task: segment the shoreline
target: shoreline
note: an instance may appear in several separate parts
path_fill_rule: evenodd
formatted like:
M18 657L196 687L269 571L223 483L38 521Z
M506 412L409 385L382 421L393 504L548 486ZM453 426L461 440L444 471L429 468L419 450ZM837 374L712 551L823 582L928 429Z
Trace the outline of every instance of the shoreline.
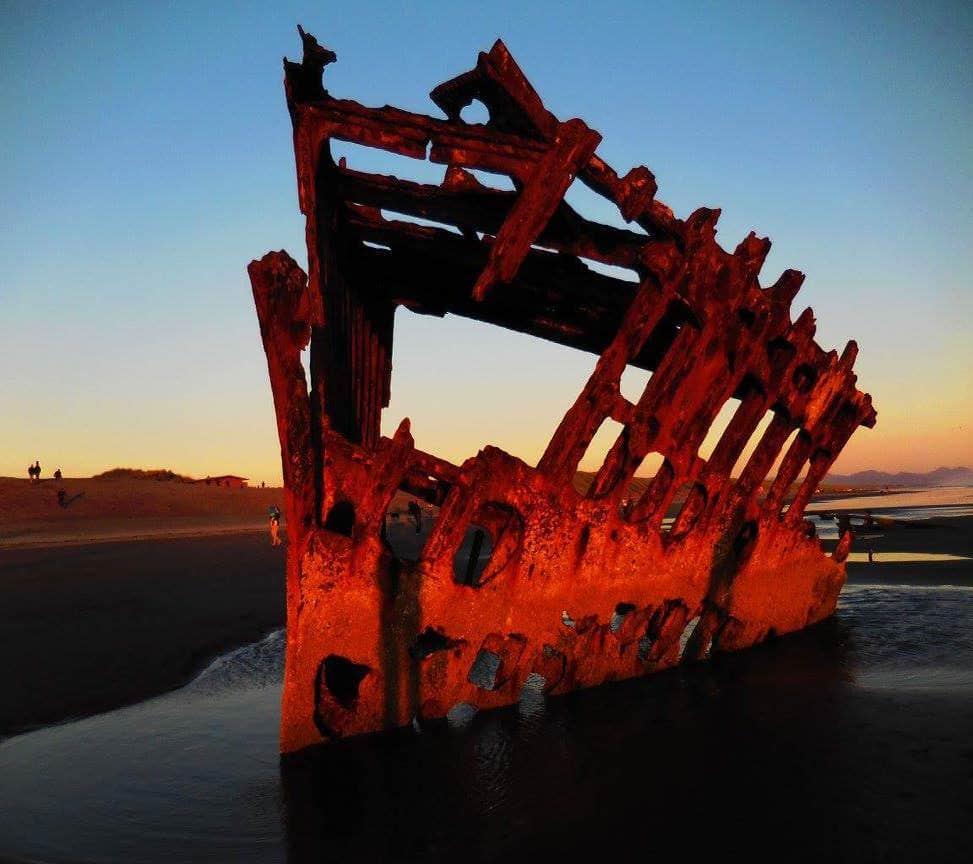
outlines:
M171 526L160 528L137 528L127 531L116 531L97 534L39 535L24 538L0 539L0 552L33 549L51 549L95 545L106 543L159 541L178 539L192 539L253 533L267 533L268 529L264 523L256 524L242 523L231 525L205 525L183 528Z
M240 649L257 644L283 628L282 624L270 628L250 639L228 638L223 645L213 644L211 653L197 657L192 671L173 683L157 689L150 689L126 701L122 701L93 710L85 710L60 716L56 719L7 728L0 724L0 745L10 739L44 729L54 728L141 704L162 697L186 687L213 665L220 658ZM937 583L918 581L871 581L865 578L849 578L844 587L881 588L899 588L903 587L935 589L961 588L973 590L973 585L962 582ZM781 638L785 639L789 636L799 636L803 631L793 634L787 634ZM732 652L725 657L731 658L742 652ZM759 646L745 651L759 650Z
M129 705L183 686L220 654L258 639L285 623L285 561L282 547L273 548L262 534L250 532L207 536L105 542L81 545L24 548L0 554L0 587L5 601L0 608L0 649L7 670L0 691L0 738Z
M896 523L882 530L871 529L868 536L857 537L853 540L851 550L855 557L847 562L847 584L927 585L942 585L973 586L973 516L956 516L936 517L933 512L930 518ZM837 544L837 539L822 540L822 548L828 555L833 552ZM870 549L873 553L874 562L857 560ZM932 560L921 560L927 554L934 556Z
M271 548L263 527L241 530L224 526L214 533L119 540L107 537L99 542L5 548L0 556L0 585L5 601L0 610L0 648L10 670L0 690L0 739L141 702L184 686L219 655L260 639L285 624L285 560L283 548ZM973 556L973 517L947 517L922 530L892 528L876 545L876 563L850 561L847 570L847 586L973 586L973 560L882 562L882 555L895 550L951 552ZM852 549L862 551L865 545L859 540ZM837 541L824 541L825 552Z
M83 710L78 713L68 714L55 720L16 727L11 730L0 727L0 745L13 738L41 730L55 728L142 704L178 691L190 685L221 658L243 648L260 643L272 634L284 628L280 627L272 627L256 636L242 641L232 640L221 646L214 645L215 652L200 657L192 671L180 680L161 689L154 689L131 699L94 710ZM0 864L6 864L6 859L0 858Z

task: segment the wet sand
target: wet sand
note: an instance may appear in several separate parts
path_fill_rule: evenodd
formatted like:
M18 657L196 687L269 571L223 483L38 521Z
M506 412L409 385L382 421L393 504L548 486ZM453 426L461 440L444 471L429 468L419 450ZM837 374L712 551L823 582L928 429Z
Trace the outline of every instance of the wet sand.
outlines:
M847 566L848 583L867 584L956 585L973 586L973 516L941 518L931 514L930 518L908 523L898 523L884 530L861 531L852 545L852 555ZM919 560L924 553L954 556L954 560ZM824 541L824 547L829 553L833 551L837 541ZM866 552L870 547L873 551L873 562L868 564ZM911 558L914 560L895 560L898 558Z
M245 810L265 831L233 860L283 860L277 837L283 820L287 860L501 860L590 858L671 846L696 853L773 855L794 860L964 860L970 837L966 811L973 789L973 700L969 680L969 620L942 607L943 598L967 593L934 585L973 585L973 561L890 562L896 554L940 553L973 558L973 517L935 515L919 525L893 525L875 539L860 538L853 549L875 548L876 563L849 563L849 594L896 591L867 585L924 585L915 596L879 599L866 609L844 599L844 611L818 627L714 662L552 700L534 725L522 707L480 715L469 734L436 731L370 736L276 767L277 684L255 706L249 693L229 684L227 715L255 727L251 741L179 707L192 688L165 696L161 716L187 723L187 734L213 736L182 751L160 748L144 771L152 779L175 760L186 758L186 795L199 784L195 760L222 747L245 763L271 766L259 776L261 808ZM126 705L181 686L221 651L258 639L284 623L284 549L271 549L265 534L235 535L0 550L0 650L6 672L0 690L0 736ZM101 750L88 731L72 744L71 725L9 740L27 743L25 771L60 826L76 783L81 802L106 796L102 839L90 839L96 854L81 856L74 847L92 821L85 802L62 838L69 851L42 860L104 859L100 845L118 834L115 794L151 754L111 769L129 739L153 743L163 732L133 726L124 711L86 720L80 729L105 729ZM205 770L214 772L214 826L239 801L243 774L222 776L219 758L207 756ZM196 855L170 858L172 812L162 810L157 860L197 860ZM67 736L61 776L46 760L62 732ZM199 801L187 810L186 839L210 836L198 830ZM143 823L130 825L140 855L152 846ZM153 786L137 806L151 809L159 791ZM49 836L39 825L23 828L29 840ZM220 838L221 843L240 839L237 821ZM153 700L125 711L152 712Z
M221 651L255 640L285 623L284 548L271 549L267 535L250 532L234 535L10 550L0 551L0 649L4 672L0 688L0 736L128 704L182 685Z
M711 661L547 700L534 691L514 706L455 723L435 721L383 735L363 736L278 760L277 739L284 643L281 632L225 656L185 688L125 709L7 740L0 750L0 853L27 862L255 862L477 862L642 860L648 858L866 862L969 861L969 804L973 797L973 590L852 586L844 592L837 616L801 633Z
M284 549L272 549L263 531L236 534L14 549L0 552L0 649L8 671L0 695L0 736L113 708L181 686L217 653L257 639L285 623ZM849 584L973 585L973 517L932 518L921 527L893 527L874 541L859 540L852 549L860 553L870 542L875 551L875 563L848 562ZM897 553L933 552L969 556L969 560L891 562L886 559ZM829 552L835 541L824 541Z
M966 862L972 837L967 809L973 789L973 699L970 692L934 693L858 686L849 665L849 635L839 616L811 630L712 662L550 700L537 729L522 707L477 715L467 735L402 735L350 741L283 764L289 861L633 861L661 855L679 860Z

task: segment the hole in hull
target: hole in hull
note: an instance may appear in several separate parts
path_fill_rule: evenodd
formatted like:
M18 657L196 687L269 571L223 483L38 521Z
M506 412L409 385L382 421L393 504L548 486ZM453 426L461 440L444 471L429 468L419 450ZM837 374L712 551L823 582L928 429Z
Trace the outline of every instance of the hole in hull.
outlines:
M462 640L450 639L442 631L427 627L417 638L409 650L410 655L416 659L421 660L435 653L449 650L462 643Z
M619 602L616 606L614 611L611 617L609 626L610 630L613 634L617 634L621 628L627 615L636 610L635 604L625 602Z
M481 648L476 657L470 669L467 680L473 685L485 690L492 690L496 687L497 677L501 663L500 655L487 649Z
M697 616L689 620L686 624L679 638L679 656L681 662L684 659L686 652L687 645L689 644L700 621L700 616Z
M671 500L666 518L663 523L662 528L662 532L670 532L675 521L675 514L681 510L692 490L694 484L688 481L683 483L678 487Z
M582 476L576 477L576 488L579 480L584 489L578 489L583 493L587 491L587 487L595 476L586 472L597 472L603 463L609 451L625 428L621 424L607 416L592 437L579 463L579 472L584 472Z
M466 702L460 702L452 706L446 714L446 718L450 727L457 728L464 728L470 724L478 712L476 706Z
M323 664L323 680L328 691L337 703L347 710L353 710L357 702L359 691L361 683L371 670L367 665L356 663L345 657L333 654L326 657Z
M470 525L462 543L456 553L453 561L454 581L458 584L474 587L479 587L480 580L490 561L494 546L492 537L486 529L478 525Z
M697 452L698 457L708 461L741 404L739 400L731 397L723 405L714 419L704 440Z
M420 504L418 500L400 491L394 498L385 515L385 540L395 556L403 561L417 561L438 513L438 508L428 504Z
M350 501L342 500L335 503L328 513L324 524L324 528L347 537L351 537L354 525L355 515L354 507Z
M625 399L634 404L639 401L651 377L651 372L629 364L623 371L619 381L619 392Z

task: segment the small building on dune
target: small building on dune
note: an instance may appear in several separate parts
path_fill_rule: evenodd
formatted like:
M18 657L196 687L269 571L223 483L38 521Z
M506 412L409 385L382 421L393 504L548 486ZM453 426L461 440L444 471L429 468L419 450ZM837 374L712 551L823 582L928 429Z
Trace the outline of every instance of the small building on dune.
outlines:
M236 488L247 488L248 484L248 478L235 475L220 475L218 476L209 476L203 479L197 480L196 483L201 483L211 487L211 485Z

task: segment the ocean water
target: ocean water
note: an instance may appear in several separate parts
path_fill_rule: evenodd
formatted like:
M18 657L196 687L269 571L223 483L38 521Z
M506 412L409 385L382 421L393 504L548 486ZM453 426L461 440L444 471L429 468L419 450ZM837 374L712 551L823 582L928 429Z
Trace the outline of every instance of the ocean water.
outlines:
M820 514L838 510L850 510L856 517L854 524L859 527L859 537L864 537L866 529L860 528L865 511L871 511L877 521L890 520L909 522L935 522L942 519L973 515L973 487L938 487L931 489L872 496L860 496L829 501L814 501L807 509L805 516L815 524L818 538L831 540L838 539L837 522L831 518L825 518ZM882 534L880 529L875 536L881 538ZM927 556L927 560L936 560Z
M973 766L973 588L853 586L844 589L836 617L814 628L739 655L549 700L528 686L517 707L339 743L281 763L276 749L284 643L282 631L220 657L186 687L137 705L18 736L0 743L0 859L53 862L235 862L572 860L604 855L642 860L672 841L685 851L733 847L770 854L797 835L808 857L902 860L933 847L936 860L965 860Z

